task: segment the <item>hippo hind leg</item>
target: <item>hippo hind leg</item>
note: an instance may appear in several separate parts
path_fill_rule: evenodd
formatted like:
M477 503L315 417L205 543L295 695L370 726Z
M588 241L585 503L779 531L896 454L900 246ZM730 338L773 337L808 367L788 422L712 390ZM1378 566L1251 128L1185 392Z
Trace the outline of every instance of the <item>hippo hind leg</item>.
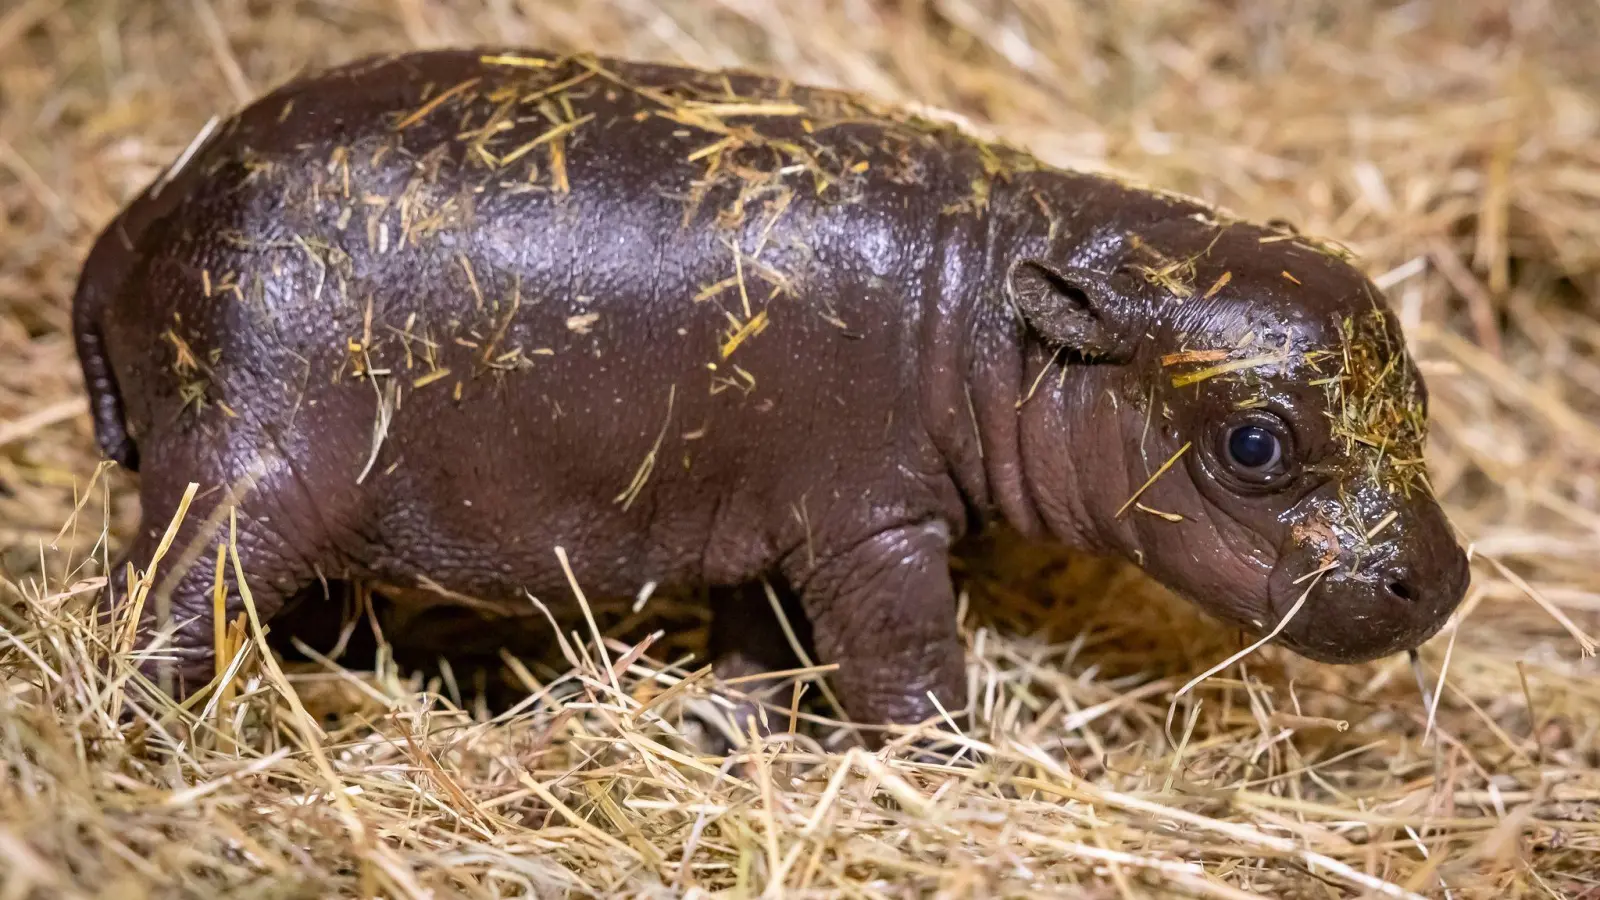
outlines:
M264 625L298 592L343 566L340 537L351 534L350 485L319 485L304 480L306 469L271 453L251 451L208 460L207 449L157 445L145 454L140 492L141 518L139 531L112 568L101 610L120 610L119 622L128 614L130 566L148 584L134 647L140 672L181 699L207 684L216 676L214 616L219 546L234 548L255 610ZM233 622L246 608L235 578L235 562L230 552L223 567L222 584L226 622ZM191 482L199 485L165 552L154 560ZM259 445L233 439L219 444L231 448ZM154 573L144 576L155 560Z

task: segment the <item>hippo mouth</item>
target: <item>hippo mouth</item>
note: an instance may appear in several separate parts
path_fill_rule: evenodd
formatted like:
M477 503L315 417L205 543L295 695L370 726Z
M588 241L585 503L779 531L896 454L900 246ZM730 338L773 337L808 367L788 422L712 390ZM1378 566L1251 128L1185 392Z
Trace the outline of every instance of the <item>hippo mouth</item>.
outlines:
M1395 540L1340 552L1330 563L1326 544L1292 538L1283 550L1269 580L1268 595L1278 643L1307 658L1321 662L1339 664L1362 663L1418 647L1439 632L1463 599L1469 578L1468 558L1451 537L1436 507L1403 511Z

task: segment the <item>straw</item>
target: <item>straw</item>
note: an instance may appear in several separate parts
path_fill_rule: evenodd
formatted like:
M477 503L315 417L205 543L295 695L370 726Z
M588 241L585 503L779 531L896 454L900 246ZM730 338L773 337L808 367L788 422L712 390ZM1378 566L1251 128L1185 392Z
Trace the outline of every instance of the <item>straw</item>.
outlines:
M182 896L1413 897L1584 897L1600 880L1600 662L1584 653L1600 624L1600 119L1600 11L1584 3L1074 3L1055 0L782 3L775 0L598 0L587 4L357 0L327 4L25 0L0 6L0 868L0 897ZM206 639L227 648L218 689L187 710L157 697L117 647L128 623L98 624L89 604L138 522L135 478L100 472L70 335L69 297L96 230L145 184L182 169L243 98L312 65L419 45L493 43L497 71L539 76L524 47L764 69L797 81L853 87L1028 147L1043 159L1194 194L1256 219L1280 218L1350 244L1405 323L1429 391L1428 485L1477 549L1472 613L1420 651L1426 701L1404 656L1347 668L1311 663L1209 621L1126 565L990 535L961 548L970 703L950 765L912 750L867 754L816 689L792 711L799 735L754 740L727 759L692 710L722 701L705 656L705 610L663 584L640 609L587 594L577 575L543 601L585 597L581 636L492 661L410 669L386 646L372 659L274 660L282 636L230 587L238 618ZM780 327L761 305L782 280L745 247L705 299L738 311L716 346L725 375ZM599 125L563 115L536 145L483 146L539 173L541 191L577 190L575 159ZM1345 371L1341 436L1412 435L1415 407L1371 389L1394 373ZM1187 310L1239 287L1244 273L1193 283L1177 259L1146 273ZM785 101L735 98L676 111L705 126L794 114ZM477 87L443 82L395 119L404 137ZM392 383L456 391L468 373L434 375L429 337L410 340L419 364ZM485 275L453 260L441 278L497 304ZM650 485L654 454L623 461L611 491ZM669 395L639 407L645 432L677 427ZM735 129L707 137L695 165L713 166L742 138ZM298 246L334 285L340 272L327 247ZM1229 357L1188 356L1169 375L1205 370ZM1163 733L1180 689L1185 713L1175 745ZM788 199L752 202L749 216L784 215ZM573 89L617 89L594 68ZM976 188L951 204L977 210L991 198ZM1383 442L1385 471L1414 450ZM209 573L225 533L198 549ZM526 604L530 628L547 630L538 604ZM513 696L505 710L486 699L496 685ZM824 665L781 676L809 683ZM224 273L206 274L223 303Z

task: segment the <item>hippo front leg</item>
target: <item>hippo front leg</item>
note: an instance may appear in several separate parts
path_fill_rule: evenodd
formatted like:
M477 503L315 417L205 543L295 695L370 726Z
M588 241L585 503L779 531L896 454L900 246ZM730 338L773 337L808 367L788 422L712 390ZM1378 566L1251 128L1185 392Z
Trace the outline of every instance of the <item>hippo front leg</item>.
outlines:
M742 736L754 725L764 735L787 724L780 714L761 711L762 704L781 706L787 698L774 695L784 680L759 676L799 667L800 661L767 595L767 582L751 582L739 585L714 587L708 592L711 610L710 649L716 678L726 686L726 724ZM784 585L771 587L785 609L785 617L803 645L808 635L804 614Z
M820 662L838 664L835 681L841 703L852 720L863 725L912 725L941 718L939 707L956 716L966 707L963 647L958 632L955 597L949 570L950 530L940 521L901 525L882 530L854 545L824 557L801 578L791 577L801 588L801 601L810 622Z

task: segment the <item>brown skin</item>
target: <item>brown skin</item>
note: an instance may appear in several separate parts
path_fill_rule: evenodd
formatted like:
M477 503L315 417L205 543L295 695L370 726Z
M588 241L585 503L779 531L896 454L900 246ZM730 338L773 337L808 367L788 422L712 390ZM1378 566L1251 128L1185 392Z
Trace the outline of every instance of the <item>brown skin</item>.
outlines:
M525 610L524 590L550 603L570 595L556 546L591 596L630 595L647 582L711 587L719 672L742 675L786 664L757 584L765 577L797 601L851 718L867 723L911 723L966 706L948 558L953 539L995 520L1081 548L1124 554L1216 616L1254 629L1271 629L1323 571L1279 640L1313 659L1353 663L1413 647L1435 632L1462 598L1466 560L1420 474L1423 388L1376 290L1352 265L1292 234L1227 220L1195 202L1044 167L1030 157L849 96L760 78L604 60L483 61L479 52L428 52L364 62L282 87L223 126L168 183L146 192L110 225L88 258L74 307L79 346L104 452L141 475L142 525L123 561L146 567L190 480L202 486L145 609L148 628L168 609L177 630L167 657L183 691L211 677L212 513L237 500L239 560L265 619L319 577L420 584ZM1242 466L1229 446L1242 425L1257 456L1277 448L1270 465ZM1187 444L1177 461L1124 509L1139 487ZM379 407L393 412L373 455ZM120 563L109 596L127 594Z

